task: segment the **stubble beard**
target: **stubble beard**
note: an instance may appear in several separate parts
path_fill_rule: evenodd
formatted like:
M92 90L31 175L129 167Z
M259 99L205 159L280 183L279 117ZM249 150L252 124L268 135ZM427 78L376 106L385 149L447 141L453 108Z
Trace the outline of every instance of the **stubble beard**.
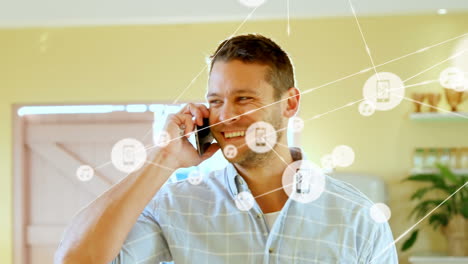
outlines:
M245 168L253 168L268 165L269 161L273 160L274 155L278 155L274 151L277 145L276 141L273 147L272 145L272 149L264 153L258 153L247 147L246 153L241 156L236 157L232 162L237 164ZM277 134L277 141L280 141L284 135L283 124L281 117L278 115L274 115L274 110L265 121L266 122L272 125L275 130Z

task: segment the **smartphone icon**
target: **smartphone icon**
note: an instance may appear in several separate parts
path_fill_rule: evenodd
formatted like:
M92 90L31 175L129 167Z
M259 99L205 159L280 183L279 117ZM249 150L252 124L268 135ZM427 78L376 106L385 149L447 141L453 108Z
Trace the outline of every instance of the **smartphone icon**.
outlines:
M203 125L201 126L195 126L196 131L195 132L195 137L197 149L199 155L202 155L207 149L211 144L213 142L214 138L209 127L209 118L203 118Z
M124 145L123 148L123 164L126 166L134 166L136 161L135 152L135 146L131 145Z
M388 80L377 80L376 88L377 90L377 102L389 102L390 100L390 81Z
M266 146L266 128L257 127L255 130L255 132L256 146L260 147L262 146Z

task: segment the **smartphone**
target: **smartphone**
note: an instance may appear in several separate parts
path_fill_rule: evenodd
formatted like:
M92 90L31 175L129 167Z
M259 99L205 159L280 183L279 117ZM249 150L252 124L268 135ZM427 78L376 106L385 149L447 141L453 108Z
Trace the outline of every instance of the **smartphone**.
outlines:
M203 125L201 126L196 125L195 127L196 131L195 132L195 136L196 144L199 155L201 155L205 153L205 152L211 144L213 142L214 138L209 127L209 119L207 118L203 118Z

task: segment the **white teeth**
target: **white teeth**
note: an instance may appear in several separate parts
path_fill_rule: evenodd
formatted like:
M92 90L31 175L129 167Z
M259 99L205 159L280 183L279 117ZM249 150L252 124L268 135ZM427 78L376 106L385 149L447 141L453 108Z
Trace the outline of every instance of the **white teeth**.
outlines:
M240 136L244 136L245 135L245 131L235 131L237 132L233 132L225 133L225 137L227 138L231 138Z

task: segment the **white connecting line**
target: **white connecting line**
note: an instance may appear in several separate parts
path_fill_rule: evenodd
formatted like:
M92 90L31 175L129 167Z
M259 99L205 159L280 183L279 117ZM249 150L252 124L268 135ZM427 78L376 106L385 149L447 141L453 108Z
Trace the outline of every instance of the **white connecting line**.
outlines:
M369 57L373 67L374 71L377 75L377 79L380 80L375 64L369 47L365 38L360 24L358 19L353 5L351 0L348 0L349 4L351 9L357 25L362 39L364 43L366 51Z
M410 80L449 60L454 58L460 56L465 53L467 49L463 49L465 50L460 51L446 59L410 77L403 81L405 83ZM306 119L303 121L308 121L312 120L317 119L326 115L340 110L356 104L367 99L363 98L346 104L342 106L318 115L313 116L312 118ZM432 80L398 88L391 89L391 91L399 90L400 89L404 89L408 87L412 87L420 85L424 85L431 82L435 82L437 80ZM249 114L258 110L272 105L279 102L278 101L273 103L245 113L232 118L231 119L239 117L243 115ZM229 121L230 119L223 121L214 124L202 129L206 129L212 126L218 125L218 124ZM100 168L111 163L112 162L108 162L100 166L96 167L96 169ZM276 130L276 132L282 131L287 129L287 125L286 127ZM169 141L176 140L185 136L185 135L172 139ZM157 147L158 146L153 146L146 149L147 150ZM455 115L462 116L459 114L451 112ZM245 143L239 147L245 146L247 144ZM411 98L405 98L408 100L412 100ZM287 98L279 101L283 101L290 97ZM155 165L157 164L152 164ZM277 190L272 190L275 191Z
M443 44L463 37L468 35L467 33L461 35L439 43L420 49L417 51L404 55L400 57L381 64L376 66L378 68L385 65L390 63L407 57L419 53L424 52L432 48ZM324 84L313 88L308 89L301 93L301 95L304 95L319 89L353 77L357 75L365 73L373 68L367 68L360 71L338 79ZM285 98L247 112L219 122L206 127L199 130L198 131L205 129L209 129L209 128L242 116L250 114L262 109L276 104L294 97L293 95L289 97ZM179 139L187 135L182 135L184 136L176 137L168 142ZM158 146L154 146L146 150L157 147Z
M287 33L289 37L290 35L290 0L287 0Z
M386 247L378 254L372 259L371 260L369 264L371 264L372 263L386 251L394 245L405 236L420 223L435 211L458 192L462 189L467 186L468 182L464 182L466 183L464 184L453 193L449 196L437 206L434 208L421 219L416 223L404 232L396 239Z
M202 69L191 81L176 98L172 103L173 104L177 104L179 100L185 93L193 84L207 68L208 66L206 63L205 65ZM237 34L237 33L240 29L253 14L257 9L260 6L257 6L250 12L244 20L230 36L229 39L230 39ZM151 129L143 135L143 140L151 133L153 129ZM222 49L227 43L226 41L223 46L213 55L216 56L218 52L222 50Z

